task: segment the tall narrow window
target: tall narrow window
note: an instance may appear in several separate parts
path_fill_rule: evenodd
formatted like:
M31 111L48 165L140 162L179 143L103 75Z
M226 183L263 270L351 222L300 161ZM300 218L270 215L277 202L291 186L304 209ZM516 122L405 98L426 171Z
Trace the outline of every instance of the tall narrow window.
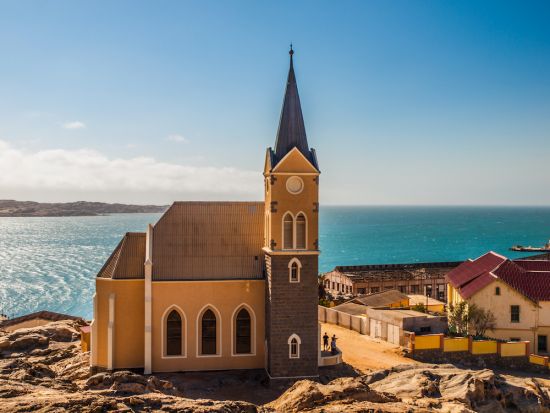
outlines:
M294 234L293 227L294 221L292 216L289 212L284 216L283 221L283 228L284 236L283 245L283 249L293 249L293 242Z
M209 309L203 314L201 324L202 329L201 331L202 335L201 346L201 353L204 355L213 355L217 354L216 343L216 317L212 310Z
M235 340L236 344L235 349L237 354L247 354L251 353L251 318L249 312L243 308L238 313L236 319L236 335Z
M306 220L305 215L301 213L297 215L296 220L296 249L306 249Z
M289 358L300 358L300 347L301 341L299 337L295 334L291 335L288 340L289 350Z
M182 320L180 314L176 310L172 310L168 316L166 320L166 355L169 356L182 355Z
M511 305L511 322L514 323L519 323L520 321L520 306L518 305Z
M297 258L293 258L290 262L288 267L289 269L289 281L292 282L299 282L300 280L300 271L301 265L298 259Z

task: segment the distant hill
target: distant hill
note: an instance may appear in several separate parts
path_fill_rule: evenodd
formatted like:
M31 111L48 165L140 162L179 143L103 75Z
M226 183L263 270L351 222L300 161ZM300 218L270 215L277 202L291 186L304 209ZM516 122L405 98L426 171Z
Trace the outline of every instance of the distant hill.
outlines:
M169 206L141 205L113 204L97 202L90 202L82 201L66 203L43 203L28 201L0 200L0 217L51 217L74 216L93 216L116 213L157 213L164 212Z

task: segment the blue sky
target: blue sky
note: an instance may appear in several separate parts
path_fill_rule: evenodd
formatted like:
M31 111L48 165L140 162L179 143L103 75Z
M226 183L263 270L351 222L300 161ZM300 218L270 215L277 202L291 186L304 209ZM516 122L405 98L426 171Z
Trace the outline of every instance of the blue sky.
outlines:
M274 142L288 67L288 44L294 42L297 77L309 142L317 151L322 172L321 201L326 204L550 204L550 3L542 1L423 1L300 2L82 1L0 1L0 197L46 201L91 200L163 204L178 199L262 199L261 173L265 148Z

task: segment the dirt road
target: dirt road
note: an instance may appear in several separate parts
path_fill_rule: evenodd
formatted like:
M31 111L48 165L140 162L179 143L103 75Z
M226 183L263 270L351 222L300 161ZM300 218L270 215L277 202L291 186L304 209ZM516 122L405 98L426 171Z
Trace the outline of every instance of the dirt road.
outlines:
M382 340L374 339L352 330L331 324L321 323L321 334L327 333L331 338L334 333L338 339L336 344L343 354L343 361L351 365L356 369L364 373L374 370L382 369L401 364L419 364L413 360L402 356L399 347Z

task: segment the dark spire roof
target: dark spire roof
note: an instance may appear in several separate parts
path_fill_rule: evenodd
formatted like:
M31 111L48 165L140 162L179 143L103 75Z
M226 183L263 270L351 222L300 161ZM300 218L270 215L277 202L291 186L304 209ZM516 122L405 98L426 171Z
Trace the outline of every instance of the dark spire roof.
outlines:
M285 155L296 146L306 158L315 165L314 157L311 152L308 145L304 123L293 65L293 56L294 52L291 44L289 53L290 57L290 65L285 94L275 146L274 155L275 164L281 160Z

